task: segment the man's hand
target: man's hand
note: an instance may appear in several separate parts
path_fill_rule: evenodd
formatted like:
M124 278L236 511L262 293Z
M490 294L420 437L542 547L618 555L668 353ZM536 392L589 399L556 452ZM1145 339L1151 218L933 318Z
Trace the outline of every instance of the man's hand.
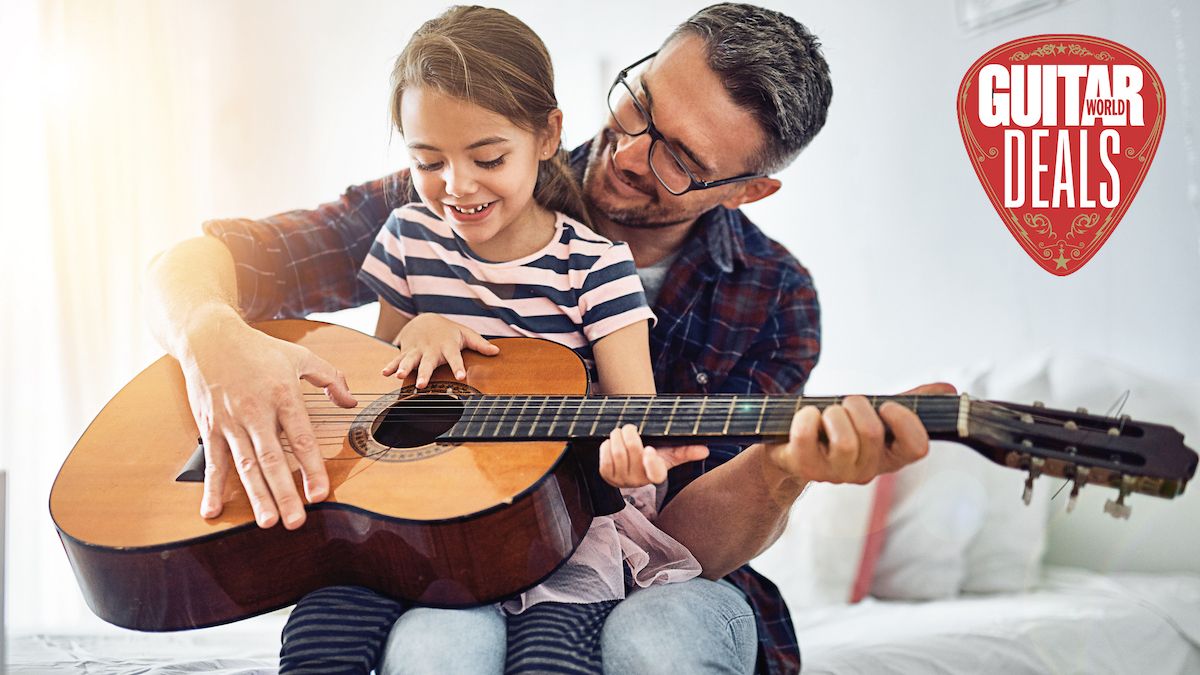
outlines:
M880 406L878 414L864 396L849 396L839 405L832 405L822 411L814 406L803 407L794 415L787 444L766 445L767 455L775 467L802 484L810 481L865 484L881 474L893 472L925 456L929 448L929 436L917 415L906 407L890 401ZM915 388L903 394L956 394L955 387L945 383L932 383ZM890 442L884 442L889 429L893 437Z
M661 483L666 480L668 470L683 463L704 459L708 454L708 447L700 445L693 445L663 448L656 448L644 445L634 425L628 424L612 430L610 437L600 445L599 471L602 478L611 485L620 488L632 488Z
M433 313L420 314L407 322L395 341L400 346L400 353L380 373L386 376L394 375L403 380L415 367L417 371L415 386L422 389L428 382L435 369L444 363L449 365L456 378L461 381L467 376L461 354L462 350L468 348L488 356L498 354L499 348L485 339L474 330Z
M193 414L203 440L206 464L201 516L214 519L222 513L226 485L235 469L249 498L258 526L269 529L281 518L287 530L302 526L306 515L279 439L281 430L300 466L308 502L322 501L329 493L328 477L298 382L302 379L324 389L330 400L343 408L357 405L341 372L304 347L271 337L238 321L205 322L189 339L190 349L181 362Z

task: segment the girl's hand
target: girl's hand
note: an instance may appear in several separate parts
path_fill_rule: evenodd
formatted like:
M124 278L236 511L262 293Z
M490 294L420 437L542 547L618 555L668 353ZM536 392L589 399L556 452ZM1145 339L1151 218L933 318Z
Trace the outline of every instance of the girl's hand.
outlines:
M462 350L468 348L489 356L497 354L499 349L475 331L436 314L429 313L416 316L403 327L395 341L400 348L399 354L380 373L386 376L394 375L403 380L415 367L417 371L415 386L422 389L427 383L435 369L444 363L449 365L457 380L465 380L466 373L461 354Z
M708 454L708 447L700 445L691 445L657 449L643 444L635 426L629 424L613 430L609 438L600 445L600 474L609 484L619 488L630 488L662 483L666 480L668 470L684 463L705 458Z

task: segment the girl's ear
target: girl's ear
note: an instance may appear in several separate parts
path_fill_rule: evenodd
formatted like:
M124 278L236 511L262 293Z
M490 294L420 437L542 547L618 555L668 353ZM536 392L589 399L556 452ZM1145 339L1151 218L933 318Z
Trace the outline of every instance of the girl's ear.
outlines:
M560 144L563 120L562 110L555 108L548 115L547 120L547 124L543 132L539 149L539 159L547 159L553 156Z

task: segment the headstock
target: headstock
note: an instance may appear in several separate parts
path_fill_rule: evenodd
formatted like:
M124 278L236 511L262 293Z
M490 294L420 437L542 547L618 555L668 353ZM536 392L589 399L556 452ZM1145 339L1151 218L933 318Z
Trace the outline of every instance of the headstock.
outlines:
M1033 481L1040 475L1056 476L1073 482L1067 509L1072 510L1081 487L1088 484L1105 485L1119 490L1117 500L1106 502L1105 511L1116 518L1129 518L1130 508L1124 501L1133 492L1171 499L1181 494L1197 470L1198 454L1183 444L1183 435L1172 427L1133 420L1127 414L1117 418L1095 415L1082 408L1073 412L1048 408L1038 402L1028 405L970 399L963 396L959 417L959 441L969 445L996 463L1028 472L1024 496L1027 505L1031 499Z

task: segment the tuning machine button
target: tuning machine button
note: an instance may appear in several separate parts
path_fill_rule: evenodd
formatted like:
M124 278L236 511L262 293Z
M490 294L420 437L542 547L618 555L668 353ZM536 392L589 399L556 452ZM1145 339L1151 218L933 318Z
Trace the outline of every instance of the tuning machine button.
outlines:
M1075 508L1081 487L1086 484L1090 471L1089 467L1080 466L1076 466L1074 472L1074 478L1072 487L1066 508L1066 513L1071 513Z
M1029 461L1029 472L1025 482L1022 500L1026 506L1030 505L1032 500L1034 480L1042 474L1043 469L1045 462L1042 458L1036 457L1031 457Z
M1129 519L1131 512L1131 507L1124 503L1126 498L1132 491L1136 484L1136 479L1130 476L1122 476L1118 497L1116 502L1107 499L1104 508L1104 512L1118 519Z

